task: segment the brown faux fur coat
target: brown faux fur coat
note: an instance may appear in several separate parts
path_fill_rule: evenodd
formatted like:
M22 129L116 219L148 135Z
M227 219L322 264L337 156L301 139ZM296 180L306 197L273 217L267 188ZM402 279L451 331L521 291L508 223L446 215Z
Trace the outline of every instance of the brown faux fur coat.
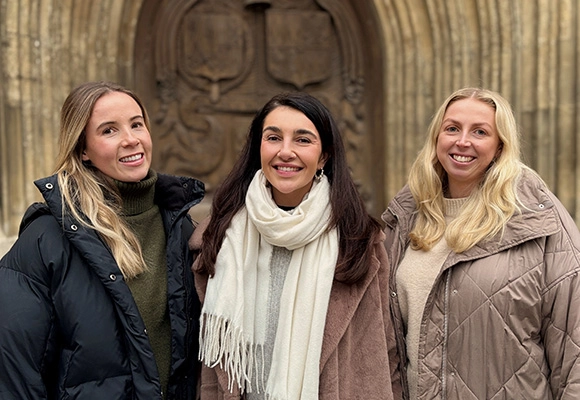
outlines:
M394 332L389 307L389 294L388 290L389 266L385 249L383 244L384 234L380 234L373 245L375 249L375 257L367 275L362 281L352 285L346 285L335 280L331 290L320 363L319 399L330 400L387 400L401 398L400 374L397 369L398 359L394 337ZM201 400L243 399L236 387L232 394L228 390L228 376L222 369L203 366L201 382ZM194 263L195 282L200 298L203 304L208 276L196 273ZM190 241L190 247L194 250L200 250L202 234L208 221L206 220L196 230Z

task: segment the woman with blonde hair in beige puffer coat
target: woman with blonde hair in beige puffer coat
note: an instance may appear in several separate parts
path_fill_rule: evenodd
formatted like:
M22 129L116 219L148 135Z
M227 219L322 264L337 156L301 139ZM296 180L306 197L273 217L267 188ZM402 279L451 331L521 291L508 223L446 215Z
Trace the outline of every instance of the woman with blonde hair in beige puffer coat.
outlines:
M442 105L431 123L427 140L411 169L408 183L391 202L382 217L386 224L386 247L392 267L391 283L392 309L403 374L404 399L580 399L580 260L580 233L568 212L537 174L521 162L518 129L509 103L497 93L485 89L467 88L453 93Z

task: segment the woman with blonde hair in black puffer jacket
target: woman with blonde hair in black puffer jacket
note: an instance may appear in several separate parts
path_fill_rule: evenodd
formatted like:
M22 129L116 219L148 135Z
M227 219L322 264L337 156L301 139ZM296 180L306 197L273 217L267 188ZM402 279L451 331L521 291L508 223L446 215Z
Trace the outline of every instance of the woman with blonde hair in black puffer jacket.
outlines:
M204 197L203 184L191 178L163 175L151 169L152 144L147 114L140 100L130 91L110 82L88 82L74 89L65 100L61 114L61 129L55 175L35 181L45 201L30 206L23 219L18 240L0 262L0 396L1 400L44 399L120 399L132 400L195 399L200 366L196 359L200 306L190 269L194 257L186 242L195 229L187 211Z

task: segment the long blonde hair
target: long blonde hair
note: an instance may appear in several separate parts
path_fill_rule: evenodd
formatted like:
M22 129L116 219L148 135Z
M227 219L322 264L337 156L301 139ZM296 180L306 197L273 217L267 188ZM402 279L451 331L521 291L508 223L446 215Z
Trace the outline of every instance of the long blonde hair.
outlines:
M429 127L427 140L411 168L409 178L409 186L418 208L418 213L415 225L410 235L412 249L430 250L444 235L450 248L459 253L468 250L481 241L488 239L502 232L509 219L520 210L516 189L517 180L525 166L521 161L520 150L520 134L509 102L496 92L479 88L463 88L450 95L441 106L435 115ZM495 110L495 123L500 140L501 152L491 164L478 187L473 190L456 218L447 226L444 215L443 200L447 176L437 157L436 150L437 142L445 112L452 103L465 98L471 98L484 102Z
M146 269L146 265L142 255L141 247L136 236L120 216L121 202L118 191L111 179L89 164L83 163L81 153L85 150L86 138L85 129L91 116L95 103L104 95L111 92L122 92L133 98L139 106L143 114L145 126L150 130L149 118L142 103L134 93L112 82L87 82L72 90L63 104L61 111L59 145L59 153L57 157L55 171L57 175L63 202L63 213L70 212L77 220L96 231L109 247L125 279L133 278Z

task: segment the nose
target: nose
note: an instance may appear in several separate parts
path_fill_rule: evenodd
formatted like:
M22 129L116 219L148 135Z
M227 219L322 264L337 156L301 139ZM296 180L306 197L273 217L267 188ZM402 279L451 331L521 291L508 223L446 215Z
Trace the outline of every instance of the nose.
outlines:
M466 147L471 145L471 143L469 139L468 132L462 132L456 142L456 145L462 147Z
M292 146L292 142L288 140L283 140L281 144L281 147L278 153L278 157L279 157L284 160L289 160L295 158L296 156Z
M124 133L123 144L126 146L134 146L140 143L140 141L138 135L130 128L126 128Z

